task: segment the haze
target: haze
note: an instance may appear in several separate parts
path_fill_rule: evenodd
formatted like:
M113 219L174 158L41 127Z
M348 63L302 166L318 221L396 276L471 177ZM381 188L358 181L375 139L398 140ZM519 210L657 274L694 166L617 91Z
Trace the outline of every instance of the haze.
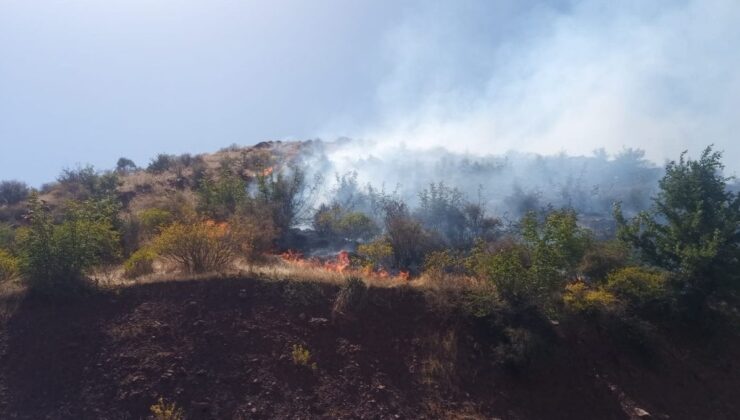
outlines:
M19 179L37 185L54 179L62 168L88 163L110 169L121 155L145 165L156 153L206 152L234 143L246 145L269 139L332 138L346 136L370 140L379 147L364 152L393 149L402 144L408 149L443 146L456 151L486 154L514 150L543 153L589 154L599 147L613 153L625 147L640 147L657 163L688 148L694 154L711 142L724 151L730 170L737 171L740 152L734 137L740 128L740 47L740 3L732 0L625 2L575 1L451 1L447 2L335 1L177 1L160 0L58 1L0 0L0 179Z

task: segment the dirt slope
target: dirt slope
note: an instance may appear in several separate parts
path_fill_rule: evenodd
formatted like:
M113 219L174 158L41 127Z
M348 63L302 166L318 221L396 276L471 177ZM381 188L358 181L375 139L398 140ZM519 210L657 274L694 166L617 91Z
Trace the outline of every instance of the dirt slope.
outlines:
M737 337L719 333L702 345L657 341L649 357L603 333L596 323L553 326L540 320L506 314L476 319L432 308L421 293L409 288L370 289L365 306L355 316L332 320L331 305L337 290L334 286L239 279L144 284L57 305L26 299L0 333L0 419L132 419L147 418L150 405L161 396L183 408L188 418L401 418L623 419L651 413L652 418L690 419L695 418L740 419L740 377ZM530 366L514 371L500 364L503 325L526 328L542 340L541 349ZM315 370L292 363L291 350L295 343L306 347L317 366Z

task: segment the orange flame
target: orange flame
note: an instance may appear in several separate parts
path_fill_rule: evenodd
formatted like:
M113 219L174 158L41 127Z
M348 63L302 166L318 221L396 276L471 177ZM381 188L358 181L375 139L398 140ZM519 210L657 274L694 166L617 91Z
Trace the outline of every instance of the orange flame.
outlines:
M335 258L323 262L316 258L305 259L302 253L293 250L289 250L279 255L283 260L289 263L302 267L318 268L333 272L349 274L358 274L367 277L373 277L381 279L393 279L401 281L410 281L410 272L402 270L396 275L392 275L388 270L381 268L376 270L371 266L367 266L357 269L352 269L350 255L348 251L340 251Z
M269 176L273 173L274 169L274 167L266 167L262 172L262 176L265 177Z

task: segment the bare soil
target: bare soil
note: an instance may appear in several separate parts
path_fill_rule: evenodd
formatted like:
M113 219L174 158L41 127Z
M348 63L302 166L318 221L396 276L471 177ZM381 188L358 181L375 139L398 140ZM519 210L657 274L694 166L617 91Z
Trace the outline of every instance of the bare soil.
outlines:
M700 336L655 328L648 339L626 327L620 329L600 319L568 321L556 326L525 311L506 311L479 318L432 304L421 291L411 288L370 288L366 304L354 314L332 319L332 306L338 287L324 284L272 282L250 279L216 279L193 281L176 281L132 286L71 301L53 303L36 298L25 298L0 331L0 419L147 419L150 406L160 397L176 403L191 419L342 418L393 419L428 418L581 419L667 418L674 419L740 419L740 342L735 332L716 331ZM516 352L516 341L507 340L506 328L528 331L539 345ZM294 344L308 348L316 369L295 364L290 354ZM507 352L526 355L523 362L505 363Z

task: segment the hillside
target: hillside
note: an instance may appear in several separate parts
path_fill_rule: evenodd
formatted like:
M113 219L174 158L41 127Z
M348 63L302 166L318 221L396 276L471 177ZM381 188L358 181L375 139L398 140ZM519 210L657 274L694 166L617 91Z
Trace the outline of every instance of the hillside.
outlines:
M740 386L740 369L736 363L740 342L735 332L719 331L700 337L657 329L645 346L601 328L598 322L564 322L558 325L501 308L481 318L439 305L440 296L409 288L371 288L353 315L338 316L331 311L338 288L325 284L281 282L241 278L216 278L207 280L152 283L117 289L78 301L55 304L35 299L24 300L0 332L0 417L8 419L69 418L121 419L146 417L159 396L176 403L189 418L385 418L620 419L636 418L677 419L732 419L740 416L736 391ZM316 369L294 364L290 353L293 345L305 346ZM539 344L513 340L505 331L511 328L536 338ZM513 365L511 357L532 359Z

